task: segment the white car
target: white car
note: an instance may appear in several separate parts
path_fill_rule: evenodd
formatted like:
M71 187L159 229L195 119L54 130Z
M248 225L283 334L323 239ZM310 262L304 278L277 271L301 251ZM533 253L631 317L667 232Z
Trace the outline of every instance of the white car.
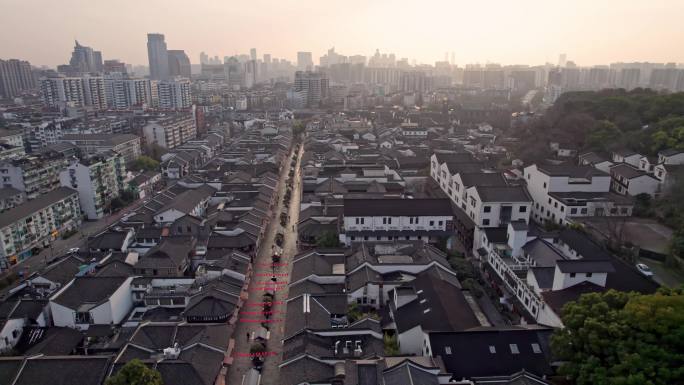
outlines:
M68 252L70 253L68 254L74 254L79 252L80 248L76 247L72 248L70 248Z
M638 263L637 265L636 263L636 268L638 269L640 273L644 275L644 276L651 277L653 276L653 272L651 270L647 265L642 263Z

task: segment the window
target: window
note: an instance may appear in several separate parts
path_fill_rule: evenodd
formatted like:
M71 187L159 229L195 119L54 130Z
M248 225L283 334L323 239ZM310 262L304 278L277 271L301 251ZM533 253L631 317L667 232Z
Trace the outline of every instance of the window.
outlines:
M387 218L385 217L383 217L383 224L387 224Z
M439 220L441 221L438 221L438 226L442 226L443 225L443 221Z
M539 344L536 343L532 343L531 345L532 349L535 354L540 354L542 352Z
M576 275L576 273L571 273L569 274L571 278L574 278Z
M434 222L432 219L430 222L429 220L429 225L432 226L434 226Z
M577 208L571 208L570 213L572 214L576 214L577 212Z
M381 240L381 236L376 236L376 240L379 241Z
M628 208L626 207L622 207L620 210L621 214L627 214L628 212Z
M178 233L182 233L183 232L182 230L182 226L178 226L177 229Z
M561 206L560 209L561 212L564 212L565 210L565 206Z
M483 208L485 213L487 213L491 212L491 206L484 206Z
M509 344L510 350L512 354L519 354L519 350L517 344Z
M543 188L546 188L547 186L546 182L543 183Z
M551 198L549 198L548 201L549 204L553 203L552 202Z
M490 223L490 219L483 219L483 226L488 226Z
M558 206L558 202L554 202L554 207L557 208Z
M447 346L446 345L445 350L446 355L451 355L452 353L451 347Z
M351 236L351 240L354 241L355 241L355 236Z
M589 272L587 273L586 274L587 279L588 278L592 277L593 273Z
M495 354L496 352L496 350L495 346L491 345L490 344L489 349L490 354Z
M581 214L587 214L587 208L582 208L581 210Z
M369 239L369 237L368 236L364 236L364 241L368 241Z
M519 212L521 213L525 213L527 211L527 207L525 206L520 206L519 208Z

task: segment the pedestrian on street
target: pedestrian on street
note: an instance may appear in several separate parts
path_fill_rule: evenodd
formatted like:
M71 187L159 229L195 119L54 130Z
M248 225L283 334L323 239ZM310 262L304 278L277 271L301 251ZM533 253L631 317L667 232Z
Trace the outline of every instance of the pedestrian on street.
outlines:
M250 333L248 332L246 334L247 340L249 343L250 337Z

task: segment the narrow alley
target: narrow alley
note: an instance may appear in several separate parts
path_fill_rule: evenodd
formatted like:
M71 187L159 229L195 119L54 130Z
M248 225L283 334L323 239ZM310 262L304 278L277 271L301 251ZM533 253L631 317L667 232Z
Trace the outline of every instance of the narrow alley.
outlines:
M255 342L254 338L262 329L260 320L264 320L266 315L262 314L265 290L263 285L270 284L270 278L275 273L277 281L269 325L269 338L267 342L261 381L262 385L279 385L279 365L282 359L282 339L284 331L287 293L292 258L297 254L297 224L299 216L301 193L301 181L300 162L304 146L300 146L292 182L292 191L289 207L285 205L284 198L287 187L287 181L294 152L290 154L280 175L278 190L279 201L273 211L273 218L268 226L258 254L253 263L253 271L248 290L248 297L240 312L234 335L235 341L233 362L228 371L227 378L227 385L242 385L244 376L253 366L250 350ZM272 260L273 251L276 247L276 237L278 233L283 233L282 256L279 262L274 264ZM284 227L280 225L279 214L285 209L288 213L288 220Z

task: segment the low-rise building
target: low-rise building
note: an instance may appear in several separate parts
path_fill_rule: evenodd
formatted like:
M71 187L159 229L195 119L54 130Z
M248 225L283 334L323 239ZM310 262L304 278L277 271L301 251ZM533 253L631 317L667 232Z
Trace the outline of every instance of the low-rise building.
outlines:
M63 186L70 187L78 191L82 209L89 220L102 218L113 199L117 198L124 189L123 180L126 174L125 169L124 158L119 154L110 152L89 157L82 160L74 159L71 163L60 175L60 180Z
M527 184L527 189L534 202L531 217L535 222L542 223L548 221L560 224L567 224L574 216L601 216L605 215L630 216L632 211L633 204L619 195L610 192L611 178L609 174L590 166L556 165L534 165L524 168L524 177Z
M449 199L344 199L344 205L342 229L340 233L340 241L348 245L354 242L371 241L406 240L421 240L425 242L435 242L442 237L447 237L453 234L453 214Z
M565 303L576 300L581 294L612 289L620 291L636 291L644 293L653 293L658 285L641 275L636 269L611 255L583 233L577 230L567 228L557 233L545 233L529 227L524 222L513 222L503 229L486 229L478 235L475 253L483 265L485 278L502 294L500 301L523 316L528 321L552 327L562 327L561 310Z
M659 191L660 181L656 178L648 173L628 164L624 163L613 166L610 170L610 174L612 178L611 187L617 194L635 196L644 193L653 196Z
M129 313L133 306L131 284L133 277L77 277L50 297L50 308L55 326L68 327L81 330L86 330L92 325L109 325L121 323Z
M188 141L195 138L197 133L195 119L189 114L178 114L174 115L164 116L149 122L142 130L146 145L151 146L156 145L167 150L175 148Z
M125 163L129 164L141 156L141 144L140 137L132 134L66 134L59 141L70 143L78 147L82 156L90 156L95 154L99 154L111 151L115 152L123 156Z
M32 254L34 248L47 246L49 242L57 237L63 232L77 229L81 222L81 211L77 191L65 187L61 187L9 210L0 215L0 268L5 269L10 264L14 264Z

